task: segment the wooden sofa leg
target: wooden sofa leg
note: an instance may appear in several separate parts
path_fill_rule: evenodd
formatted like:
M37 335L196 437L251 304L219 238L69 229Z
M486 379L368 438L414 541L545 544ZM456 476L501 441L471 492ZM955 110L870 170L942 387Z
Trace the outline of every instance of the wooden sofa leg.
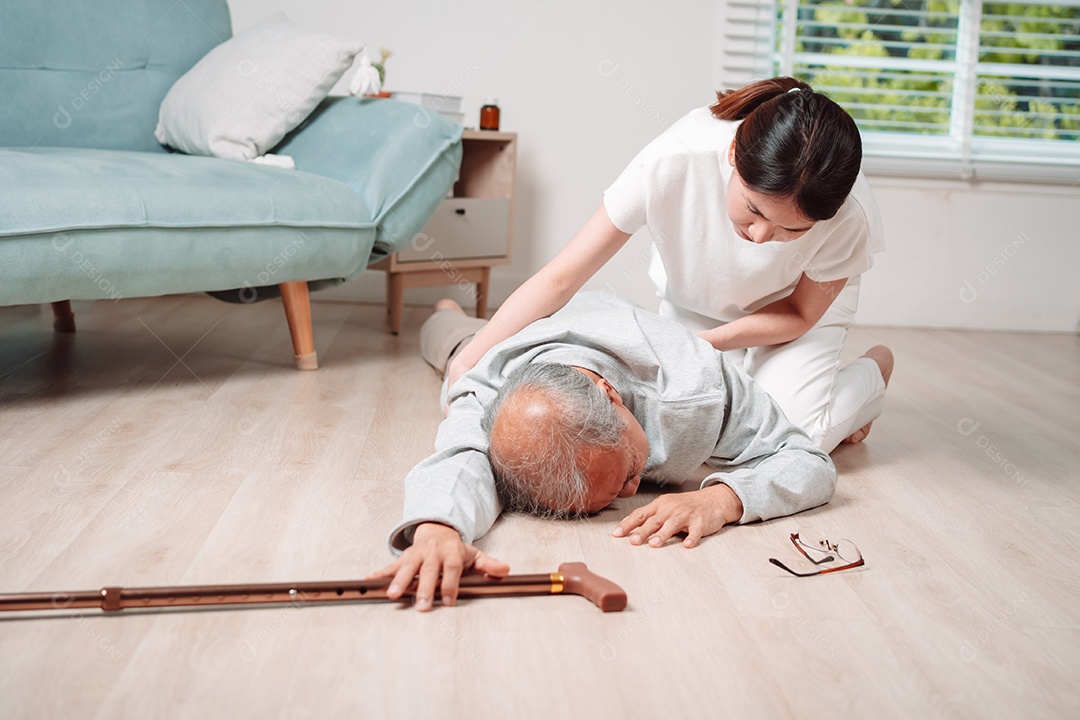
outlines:
M60 333L75 333L76 329L73 311L69 300L51 302L52 311L54 316L53 325L54 331Z
M306 281L280 283L279 285L294 349L296 366L299 370L314 370L319 367L314 346L308 286Z

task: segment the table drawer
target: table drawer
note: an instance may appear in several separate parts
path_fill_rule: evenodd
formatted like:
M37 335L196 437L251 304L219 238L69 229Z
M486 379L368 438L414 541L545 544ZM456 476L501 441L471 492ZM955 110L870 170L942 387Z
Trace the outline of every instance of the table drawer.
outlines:
M398 253L398 262L413 262L446 259L462 259L506 256L508 251L510 211L510 200L505 198L448 198L441 203L423 231Z

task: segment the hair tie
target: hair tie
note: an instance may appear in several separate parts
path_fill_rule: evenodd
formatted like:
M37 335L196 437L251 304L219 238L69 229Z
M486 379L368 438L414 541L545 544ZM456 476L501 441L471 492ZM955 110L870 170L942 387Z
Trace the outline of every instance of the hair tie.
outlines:
M802 89L799 87L793 87L787 91L787 93L798 92Z

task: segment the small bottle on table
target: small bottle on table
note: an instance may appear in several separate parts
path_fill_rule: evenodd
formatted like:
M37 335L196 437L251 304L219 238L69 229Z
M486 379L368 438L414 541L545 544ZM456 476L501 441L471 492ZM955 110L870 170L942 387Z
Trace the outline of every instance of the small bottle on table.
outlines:
M479 127L482 130L487 130L498 131L500 123L500 112L497 99L490 97L484 100L484 105L481 107Z

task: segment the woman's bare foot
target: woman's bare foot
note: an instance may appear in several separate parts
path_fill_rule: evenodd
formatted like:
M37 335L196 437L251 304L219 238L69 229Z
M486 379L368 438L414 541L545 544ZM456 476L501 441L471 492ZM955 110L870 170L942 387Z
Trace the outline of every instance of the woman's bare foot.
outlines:
M435 303L434 308L435 311L444 310L452 310L459 313L464 314L464 311L458 303L452 299L448 298L443 298Z
M885 384L888 385L894 366L894 358L893 354L889 348L883 345L878 345L871 348L865 353L863 357L867 357L875 361L879 367ZM859 443L867 437L873 424L872 421L843 440L842 443L851 444Z

